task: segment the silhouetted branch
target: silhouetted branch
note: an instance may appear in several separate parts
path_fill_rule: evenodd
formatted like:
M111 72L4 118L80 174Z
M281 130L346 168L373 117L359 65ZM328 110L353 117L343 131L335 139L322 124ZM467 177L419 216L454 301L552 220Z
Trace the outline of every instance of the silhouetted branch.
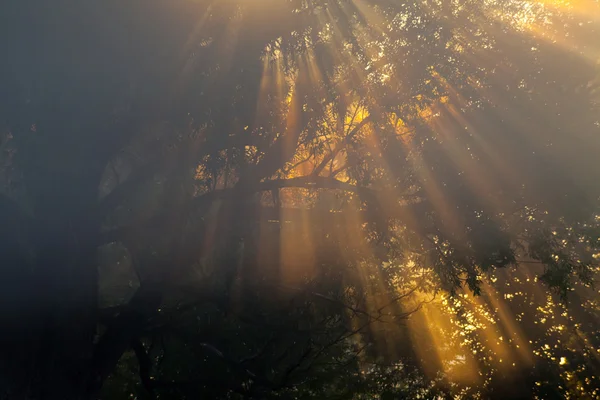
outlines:
M136 338L143 328L150 315L156 312L162 300L162 289L151 286L143 286L138 289L130 302L116 318L108 325L105 333L101 336L99 342L95 345L94 354L92 360L92 373L95 378L96 384L101 384L104 380L113 370L118 361L122 355Z
M138 339L133 339L131 346L138 360L139 368L139 373L140 379L144 387L151 395L154 389L152 378L151 376L152 364L151 359L146 351L144 346L142 342Z
M337 155L352 139L364 126L371 122L372 119L371 116L367 116L362 120L353 128L351 132L346 135L334 149L334 150L330 152L312 172L312 176L318 176L331 160L333 160Z
M287 367L276 388L282 388L286 386L290 377L294 371L298 369L309 356L313 350L311 340L309 342L306 349L301 355L296 362Z
M332 189L343 190L351 192L365 192L374 193L375 191L371 189L354 185L334 179L335 178L313 176L311 175L294 178L271 180L262 182L257 186L256 191L266 191L278 188L289 188L293 187L300 188L327 189Z
M268 191L280 188L290 188L294 187L301 188L342 190L363 195L375 199L385 199L389 201L390 197L381 192L374 189L357 186L328 177L303 176L296 178L271 180L259 183L253 188L243 189L223 189L207 193L192 200L187 207L180 207L176 212L188 215L195 210L203 209L208 211L209 205L218 199L222 199L228 196L241 196L262 191ZM172 215L171 211L166 211L138 224L134 227L121 227L104 232L100 234L99 244L125 240L129 237L138 237L140 232L148 231L150 229L160 227L171 219ZM282 217L289 221L298 218L305 218L313 216L320 220L324 217L345 221L344 213L330 211L326 212L308 209L263 207L258 214L259 218L278 220ZM397 204L390 204L386 205L383 217L389 219L400 219L405 223L417 227L415 217L423 214L428 208L428 203L424 202L407 203L402 204L398 198ZM362 210L357 210L367 220L372 211Z

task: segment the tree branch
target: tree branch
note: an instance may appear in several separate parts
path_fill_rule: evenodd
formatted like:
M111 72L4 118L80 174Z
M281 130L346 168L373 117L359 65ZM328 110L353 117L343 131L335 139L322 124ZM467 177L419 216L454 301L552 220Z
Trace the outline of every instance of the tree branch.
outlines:
M256 191L267 191L278 188L290 188L292 187L301 188L338 189L353 192L373 192L372 189L361 187L327 177L322 177L310 175L311 176L304 176L295 178L270 180L262 182L258 185Z
M318 176L331 160L332 161L337 155L350 141L364 126L371 122L372 119L371 116L367 116L356 125L349 134L340 141L333 151L330 152L313 171L312 174L314 176Z
M101 337L98 343L95 347L92 362L92 371L94 378L93 384L100 386L112 371L122 355L137 337L150 315L154 313L162 301L162 293L161 289L153 286L146 287L142 286L137 291L133 298L120 314L109 324L106 331ZM93 391L97 388L91 388Z
M153 394L154 387L153 384L153 380L151 376L152 364L151 360L142 342L138 339L133 339L131 346L138 360L139 368L139 374L141 382L145 389L154 397Z

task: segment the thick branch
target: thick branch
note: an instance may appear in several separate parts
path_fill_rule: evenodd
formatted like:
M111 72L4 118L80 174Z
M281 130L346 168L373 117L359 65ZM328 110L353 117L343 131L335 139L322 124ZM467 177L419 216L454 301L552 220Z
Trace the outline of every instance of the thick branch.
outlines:
M100 200L97 208L99 215L103 216L110 210L114 208L124 201L126 197L135 191L136 187L143 183L152 179L156 174L160 172L164 173L172 163L173 153L167 157L155 160L138 167L125 181L121 183L113 190ZM200 152L194 154L188 162L182 163L178 166L178 170L171 171L172 175L177 175L182 172L187 168L196 166L196 161L201 159L205 155L219 150L244 146L253 143L248 140L246 135L237 135L227 138L225 142L214 141L209 144L204 143L200 148ZM181 148L186 148L182 144Z
M311 176L304 176L295 178L271 180L259 183L256 191L266 191L278 188L290 188L294 187L298 188L331 189L337 189L352 192L374 192L370 189L361 187L327 177Z

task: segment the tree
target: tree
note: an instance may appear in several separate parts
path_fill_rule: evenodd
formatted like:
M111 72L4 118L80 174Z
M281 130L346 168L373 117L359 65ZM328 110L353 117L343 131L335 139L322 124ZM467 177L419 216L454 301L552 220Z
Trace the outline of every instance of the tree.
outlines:
M5 190L2 199L2 257L6 326L2 362L6 396L13 398L93 398L125 354L135 355L146 394L210 398L344 395L350 397L379 391L388 395L429 389L428 382L412 370L419 359L409 348L390 355L381 350L407 333L398 325L441 289L456 295L464 286L479 295L485 273L531 260L543 263L542 280L565 299L578 278L589 284L597 261L598 170L594 165L598 130L593 84L599 70L588 57L599 45L583 40L597 33L597 19L584 20L575 10L461 1L454 5L373 1L262 1L256 4L233 0L148 4L55 5L51 8L22 2L8 6L3 27L20 40L2 39L2 52L11 56L1 72ZM128 301L98 308L97 252L133 268L138 288ZM561 48L530 32L542 26L552 36L552 20L560 22L581 47ZM507 22L502 16L518 16L516 24Z

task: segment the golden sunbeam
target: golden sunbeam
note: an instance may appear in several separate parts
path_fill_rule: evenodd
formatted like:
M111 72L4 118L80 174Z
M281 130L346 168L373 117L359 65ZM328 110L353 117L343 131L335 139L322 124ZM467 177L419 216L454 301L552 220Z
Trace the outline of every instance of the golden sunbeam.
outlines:
M0 397L23 399L270 399L591 399L600 396L600 291L594 286L600 275L600 86L600 3L596 0L188 0L172 3L92 4L37 8L19 4L0 10L0 53L0 286L0 344L0 385ZM118 272L112 283L104 269Z

